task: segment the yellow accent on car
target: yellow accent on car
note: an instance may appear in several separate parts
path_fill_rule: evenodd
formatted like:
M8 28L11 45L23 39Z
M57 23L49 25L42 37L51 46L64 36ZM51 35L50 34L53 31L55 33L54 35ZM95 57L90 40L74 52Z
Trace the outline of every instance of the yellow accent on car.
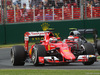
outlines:
M48 50L50 50L50 45L48 45Z
M30 56L32 54L32 50L30 48L29 52Z
M69 52L69 50L64 50L64 52Z
M92 57L92 55L89 55L89 57Z

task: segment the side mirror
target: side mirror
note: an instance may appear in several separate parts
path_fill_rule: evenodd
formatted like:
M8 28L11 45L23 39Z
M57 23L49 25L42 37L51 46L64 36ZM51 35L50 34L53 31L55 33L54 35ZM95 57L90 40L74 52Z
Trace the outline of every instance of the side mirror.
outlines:
M40 40L40 43L44 42L44 40Z
M57 40L60 40L62 38L58 37Z

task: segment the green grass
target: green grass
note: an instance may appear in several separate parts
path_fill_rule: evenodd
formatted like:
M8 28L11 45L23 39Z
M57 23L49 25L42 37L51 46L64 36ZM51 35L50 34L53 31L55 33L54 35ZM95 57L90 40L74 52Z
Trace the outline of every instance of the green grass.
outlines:
M35 70L29 69L27 70L0 70L0 75L100 75L100 71L98 70Z
M24 43L19 43L21 44L8 44L0 45L0 48L9 48L16 45L20 45L24 46ZM29 46L33 45L35 43L29 43Z
M85 39L87 40L91 43L95 42L92 40L94 39Z
M21 43L17 44L8 44L0 45L0 48L7 48L11 47L15 45L23 45L24 47L24 43ZM89 42L93 43L93 39L87 39ZM29 46L33 45L35 43L29 43ZM39 41L38 40L38 42L39 42Z
M21 43L17 44L8 44L0 45L0 48L7 48L11 47L15 45L23 45L24 47L24 43ZM93 43L93 39L86 39L90 42ZM35 43L29 43L29 46L33 45Z
M97 59L100 59L100 56L98 56Z
M24 44L6 44L4 45L0 45L0 48L6 48L11 47L15 45L23 45L24 47Z

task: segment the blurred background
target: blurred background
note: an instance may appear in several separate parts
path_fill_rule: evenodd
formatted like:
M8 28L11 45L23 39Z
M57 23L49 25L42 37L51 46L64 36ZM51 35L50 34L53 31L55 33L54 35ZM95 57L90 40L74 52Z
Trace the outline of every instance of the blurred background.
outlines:
M63 20L71 20L78 19L80 20L85 19L100 18L100 0L0 0L0 23L12 23L29 22L46 21Z
M97 29L99 38L100 36L100 4L100 0L0 0L0 44L24 43L24 33L28 31L43 31L43 28L47 27L48 28L55 28L54 35L55 33L57 37L62 37L62 39L67 38L67 37L69 34L69 28L92 28ZM89 34L88 37L90 36ZM35 39L34 37L33 39Z

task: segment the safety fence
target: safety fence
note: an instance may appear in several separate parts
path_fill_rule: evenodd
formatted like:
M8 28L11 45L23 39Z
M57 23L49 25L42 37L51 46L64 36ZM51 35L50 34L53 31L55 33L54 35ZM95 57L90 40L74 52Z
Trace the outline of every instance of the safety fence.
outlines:
M87 18L100 18L100 7L90 7L92 8L87 8Z
M48 21L63 20L69 20L80 19L81 15L80 14L80 8L76 8L72 6L72 7L67 8L69 7L55 8L54 7L51 9L44 9L46 8L40 9L34 9L36 8L32 9L15 9L15 8L11 10L7 10L7 21L6 19L7 22L5 23L14 23L27 22L31 22L44 21ZM84 13L84 17L87 18L100 18L100 7L92 7L91 5L91 8L87 7L86 11L88 12L86 13L87 17L85 17L85 11ZM0 24L2 22L1 11L0 13Z
M70 8L66 8L62 7L63 8L55 9L57 8L47 9L42 8L44 9L25 9L11 10L7 10L7 23L11 23L26 22L30 22L45 21L49 21L60 20L64 20L79 19L80 17L80 8L72 8L74 7Z

